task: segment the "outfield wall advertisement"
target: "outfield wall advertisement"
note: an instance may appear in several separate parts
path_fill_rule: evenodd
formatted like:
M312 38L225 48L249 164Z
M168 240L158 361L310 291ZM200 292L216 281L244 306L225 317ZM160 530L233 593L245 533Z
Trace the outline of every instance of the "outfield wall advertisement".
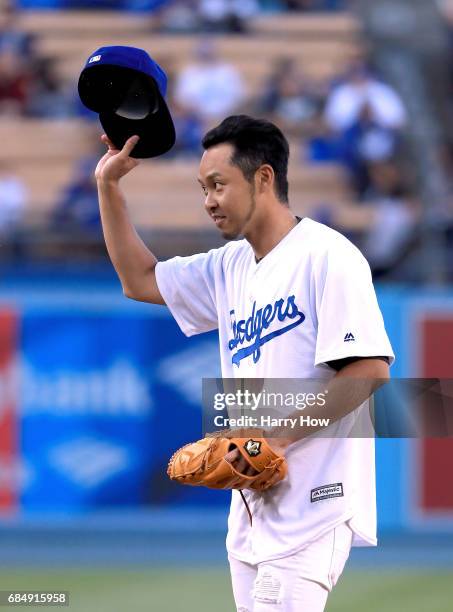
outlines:
M18 443L20 422L18 416L18 395L16 387L17 373L16 365L19 346L18 329L19 320L16 311L3 305L0 311L0 510L4 512L12 511L17 507L19 494L17 473L19 464L19 458Z
M186 339L164 308L134 304L109 289L84 294L67 292L65 299L48 291L39 298L25 287L19 294L0 296L0 511L77 513L102 508L176 504L227 506L229 494L175 485L166 478L166 463L175 449L201 435L201 377L213 378L219 375L216 333ZM453 464L453 440L377 440L378 509L382 528L453 527L453 487L445 487L445 477ZM380 293L380 302L397 358L392 376L453 377L453 294L442 295L384 288Z

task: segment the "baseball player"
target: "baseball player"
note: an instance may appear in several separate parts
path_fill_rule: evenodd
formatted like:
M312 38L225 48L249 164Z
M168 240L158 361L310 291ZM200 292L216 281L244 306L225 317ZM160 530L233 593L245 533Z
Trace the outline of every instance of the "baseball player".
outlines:
M198 179L207 213L228 243L206 253L159 262L140 239L130 220L126 203L118 181L140 162L130 156L139 137L131 137L120 151L103 135L108 150L96 168L100 206L106 246L127 298L167 306L184 333L189 336L218 328L223 378L323 379L328 385L343 378L386 379L394 357L375 295L369 267L359 250L341 234L308 218L296 218L288 204L288 141L274 124L242 115L229 117L205 135ZM277 437L267 441L276 454L284 457L287 468L279 481L264 490L233 491L228 526L227 547L237 611L245 612L321 612L347 561L351 546L376 546L376 525L374 439L341 436L344 418L333 424L338 435L306 437L298 440ZM235 449L228 452L227 461L238 474L251 472L244 453Z

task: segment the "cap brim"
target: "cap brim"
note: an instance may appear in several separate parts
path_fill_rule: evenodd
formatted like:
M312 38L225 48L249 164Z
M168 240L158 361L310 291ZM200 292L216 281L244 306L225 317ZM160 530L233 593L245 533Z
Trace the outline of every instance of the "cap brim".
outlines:
M131 152L131 157L138 158L150 158L162 155L170 150L175 143L176 137L174 125L170 113L163 97L159 93L159 109L154 113L149 115L143 119L127 119L111 111L103 112L99 114L100 121L106 134L112 142L118 149L122 149L127 139L134 135L138 135L140 140Z

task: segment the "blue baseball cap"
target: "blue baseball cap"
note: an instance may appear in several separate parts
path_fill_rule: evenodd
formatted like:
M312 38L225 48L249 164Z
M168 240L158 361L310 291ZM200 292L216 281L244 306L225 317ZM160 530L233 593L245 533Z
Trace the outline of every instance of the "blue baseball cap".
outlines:
M99 114L100 121L105 132L116 147L121 149L128 138L136 133L140 139L130 155L136 158L146 158L158 156L170 150L175 142L175 130L172 118L166 103L167 77L164 71L143 49L126 46L106 46L96 50L88 59L78 81L78 90L81 101L88 108Z

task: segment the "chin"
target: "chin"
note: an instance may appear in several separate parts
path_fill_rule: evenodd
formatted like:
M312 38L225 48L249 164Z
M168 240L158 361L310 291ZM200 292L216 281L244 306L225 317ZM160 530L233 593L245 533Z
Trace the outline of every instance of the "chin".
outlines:
M240 234L237 232L222 232L222 235L223 239L228 240L234 240L238 238Z

